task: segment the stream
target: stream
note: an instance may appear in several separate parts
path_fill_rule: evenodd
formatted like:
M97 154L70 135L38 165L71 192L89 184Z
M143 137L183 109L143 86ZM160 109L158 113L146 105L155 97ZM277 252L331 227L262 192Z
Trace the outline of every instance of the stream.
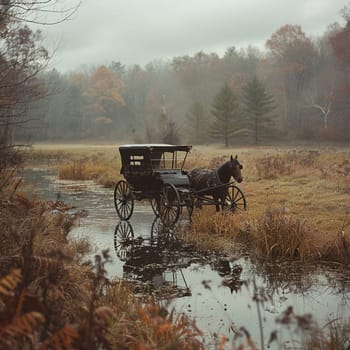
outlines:
M257 346L261 347L262 340L267 348L279 348L282 342L292 348L298 348L297 337L292 328L283 327L275 320L291 305L296 315L310 314L320 327L336 319L344 319L348 321L350 317L350 278L348 273L340 270L338 266L321 265L309 266L291 262L278 264L254 262L248 257L229 256L221 257L214 254L199 254L192 246L184 244L177 238L175 231L166 227L154 216L151 206L146 203L136 202L134 212L129 222L119 220L113 204L113 190L104 188L91 181L75 181L59 180L55 171L51 169L32 168L23 170L23 177L26 182L35 184L31 191L44 199L59 199L87 213L70 233L71 237L87 237L95 249L90 258L105 249L109 249L112 262L106 266L109 277L129 279L135 282L137 292L157 294L169 309L174 308L177 313L184 313L196 321L197 326L205 333L208 349L212 346L216 335L224 335L231 339L237 337L242 326L248 330ZM278 329L280 342L268 345L270 333Z

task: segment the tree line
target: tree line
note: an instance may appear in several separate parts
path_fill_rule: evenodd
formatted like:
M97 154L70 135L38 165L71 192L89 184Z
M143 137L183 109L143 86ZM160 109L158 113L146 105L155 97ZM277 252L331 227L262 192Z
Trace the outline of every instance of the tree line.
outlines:
M143 67L136 65L127 67L118 61L112 61L108 64L94 67L83 66L78 70L65 74L55 71L43 71L35 76L36 88L29 91L45 98L33 99L25 111L26 127L15 126L14 138L24 142L42 140L60 141L107 140L118 142L162 142L177 143L186 142L197 144L219 142L227 146L236 142L260 143L268 140L305 139L346 141L350 139L349 69L350 11L347 6L341 12L345 25L331 24L320 38L310 38L299 25L284 25L267 39L265 52L251 46L238 50L233 46L228 48L222 57L214 53L199 52L191 56L180 56L167 61L153 61ZM9 111L8 120L13 115ZM36 53L43 55L46 51Z

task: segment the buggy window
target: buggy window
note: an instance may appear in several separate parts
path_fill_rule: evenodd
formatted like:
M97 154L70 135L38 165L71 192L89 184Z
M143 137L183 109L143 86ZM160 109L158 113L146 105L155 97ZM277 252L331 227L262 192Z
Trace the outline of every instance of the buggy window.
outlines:
M141 166L144 160L144 156L136 155L131 155L130 158L130 165L133 166Z
M169 152L163 151L153 151L151 160L152 162L152 168L155 169L176 169L178 165L177 162L177 152L173 152L173 151Z
M176 152L163 152L160 161L160 168L163 169L172 169L177 168L176 156Z
M140 176L149 175L151 171L151 167L149 163L149 157L148 159L145 155L135 154L128 154L124 156L122 171L122 173L126 176Z

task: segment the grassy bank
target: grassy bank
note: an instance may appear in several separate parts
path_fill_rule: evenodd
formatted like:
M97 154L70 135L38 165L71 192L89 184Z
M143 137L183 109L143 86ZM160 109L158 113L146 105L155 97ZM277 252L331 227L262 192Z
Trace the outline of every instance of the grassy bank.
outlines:
M169 314L152 300L138 299L132 294L132 287L119 281L110 281L105 277L104 265L109 259L107 251L88 265L82 261L88 249L87 241L68 242L67 233L75 218L66 215L63 203L44 202L24 196L15 182L11 182L2 189L1 212L1 250L0 301L1 305L0 344L8 344L12 347L92 349L204 349L201 333L190 319L181 315ZM343 149L303 150L266 148L242 149L235 151L243 165L244 182L240 185L247 197L248 211L240 214L216 213L214 207L195 211L191 228L184 233L184 238L204 249L235 250L249 250L258 256L269 257L288 257L294 259L332 259L344 261L348 255L348 219L349 201L347 165L348 151ZM58 148L46 145L30 150L30 162L59 167L61 172L70 164L75 170L71 173L87 178L90 171L100 161L98 170L91 171L96 182L112 169L110 186L114 185L118 177L120 163L116 146L90 147L80 146ZM332 322L322 330L307 316L295 315L290 308L278 320L282 326L290 327L304 337L299 343L304 348L342 349L349 336L349 324ZM188 170L198 166L211 167L224 163L231 153L224 148L194 148L187 165ZM217 337L216 349L257 349L246 330L242 328L239 339L227 344L225 337ZM82 162L86 167L74 165L74 162Z
M231 154L238 154L238 158L243 165L244 182L239 185L247 197L248 211L238 218L216 215L214 208L195 212L192 228L184 235L187 240L199 244L205 244L205 248L219 249L248 241L256 253L268 256L285 256L306 259L311 258L345 260L350 256L350 160L350 151L343 147L264 147L225 149L218 147L198 146L193 149L187 160L186 169L190 170L196 167L214 168L225 162ZM65 179L92 179L108 187L113 187L117 180L121 178L120 171L121 164L117 145L37 145L29 153L30 159L44 162L48 159L56 159L60 178Z
M204 349L201 333L190 319L182 315L175 315L158 306L157 302L147 297L142 298L134 296L132 286L117 280L109 280L106 275L105 266L110 260L108 251L104 251L91 262L87 262L85 257L90 248L89 243L83 240L68 240L68 233L77 217L68 214L66 205L61 202L42 201L38 198L31 198L23 193L12 169L1 169L0 174L0 316L0 349L82 349L86 350L109 349Z
M244 181L240 186L245 193L248 204L248 211L238 216L217 215L212 208L211 213L201 211L194 214L191 232L187 232L186 239L200 243L210 241L220 250L225 245L225 241L240 243L248 242L252 251L259 255L270 257L283 257L307 259L325 259L341 261L348 261L350 257L350 161L350 152L343 148L306 149L276 149L257 148L238 150L239 157L244 166L243 173Z

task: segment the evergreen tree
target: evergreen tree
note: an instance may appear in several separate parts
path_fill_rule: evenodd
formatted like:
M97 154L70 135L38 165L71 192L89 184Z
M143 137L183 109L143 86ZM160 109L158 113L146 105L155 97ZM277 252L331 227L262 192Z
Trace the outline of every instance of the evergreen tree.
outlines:
M224 139L225 146L228 147L229 145L230 138L241 130L240 125L238 111L238 102L233 92L230 88L227 83L225 85L219 92L215 97L212 106L212 115L216 118L209 126L209 135L216 139Z
M273 96L267 92L266 88L260 80L256 76L243 88L242 101L244 110L246 114L248 125L254 136L254 142L257 143L261 138L264 134L265 136L268 131L271 131L272 121L273 123L271 112L276 108Z

